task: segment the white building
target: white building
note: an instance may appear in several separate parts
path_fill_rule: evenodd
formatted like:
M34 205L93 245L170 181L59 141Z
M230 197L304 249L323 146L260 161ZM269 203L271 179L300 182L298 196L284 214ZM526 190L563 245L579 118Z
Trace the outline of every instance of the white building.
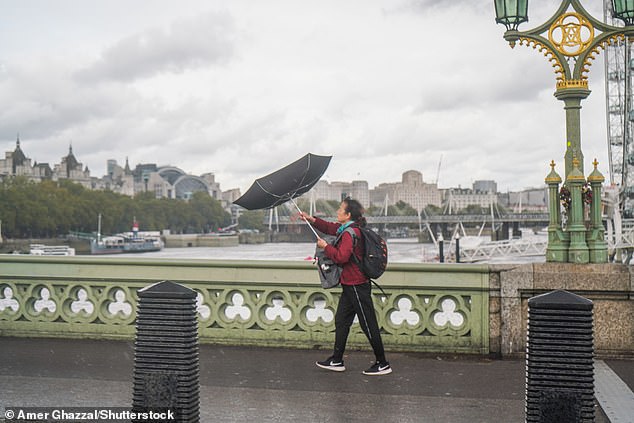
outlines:
M52 179L55 180L68 179L76 183L78 183L89 189L93 188L89 169L77 160L73 153L71 144L69 147L69 151L68 155L62 158L60 163L55 165L53 171Z
M107 161L107 175L100 179L98 179L94 185L95 189L109 190L123 195L134 196L135 192L134 188L134 177L130 168L129 164L127 157L125 167L119 166L116 160L112 159Z
M495 181L491 180L478 180L473 182L473 192L488 193L497 193L497 184Z
M442 203L441 195L440 191L435 183L424 183L422 173L413 170L402 173L402 181L395 183L383 183L374 188L371 192L371 204L375 206L384 206L387 198L387 205L393 205L401 201L405 202L417 210L421 210L430 205L440 207Z
M13 152L5 152L5 158L0 160L0 177L15 176L22 176L34 181L39 182L46 179L58 180L63 179L68 179L81 184L87 188L92 188L92 182L89 169L84 167L75 157L72 151L72 145L69 149L69 154L61 159L61 163L54 165L53 169L46 163L36 163L32 164L32 159L28 158L22 150L20 140L18 135L16 142L16 147Z
M156 198L171 198L190 199L195 192L203 191L226 205L220 186L215 180L215 175L209 172L200 176L190 175L175 166L165 166L159 167L155 164L138 164L135 169L131 171L127 157L125 167L119 166L116 160L110 158L107 162L107 175L101 178L91 177L89 169L79 162L73 153L72 145L68 147L69 151L53 169L46 163L32 164L32 160L22 151L20 140L18 135L15 149L5 153L5 158L0 160L0 178L12 176L23 176L37 182L47 179L56 181L66 179L80 184L89 189L108 190L121 194L131 196L144 192L153 192Z
M5 153L5 158L0 160L0 177L13 176L24 176L37 181L41 180L40 177L40 169L34 170L31 159L25 155L21 148L19 136L18 135L16 142L16 148L12 151Z
M338 182L338 181L330 183L324 180L320 180L309 192L305 194L305 198L313 198L316 200L342 201L343 198L350 197L360 202L363 206L367 207L370 202L370 193L367 181Z
M525 212L548 212L548 188L546 186L541 188L528 188L518 192L508 192L508 203L504 205L514 212L518 213Z

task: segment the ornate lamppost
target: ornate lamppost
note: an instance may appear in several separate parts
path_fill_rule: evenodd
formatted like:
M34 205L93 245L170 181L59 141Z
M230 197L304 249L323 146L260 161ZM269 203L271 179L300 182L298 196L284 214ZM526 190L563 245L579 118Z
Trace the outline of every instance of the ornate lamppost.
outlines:
M564 179L566 186L571 185L574 191L585 182L582 150L581 145L580 117L581 103L591 92L588 88L588 74L593 61L602 49L617 42L627 42L627 38L634 33L634 0L612 0L614 15L625 23L625 27L616 27L608 25L593 17L584 9L579 0L563 0L554 15L544 23L530 30L520 32L517 27L522 23L528 21L528 0L494 0L496 15L496 22L502 24L507 28L503 38L513 47L518 44L531 47L543 54L552 65L556 78L555 97L563 102L566 115L566 129L565 174ZM594 231L585 235L585 229L579 224L579 216L583 216L583 202L573 201L568 215L575 217L574 231L569 233L555 227L558 220L551 213L559 213L559 203L550 206L551 219L547 256L548 261L563 262L568 261L577 263L602 262L607 261L607 247L603 247L603 252L595 250L591 258L585 240L596 247L598 240L588 239L588 236L603 236L602 231ZM553 174L548 176L547 181L551 191L556 179ZM572 234L574 241L574 248L570 248ZM601 201L595 195L592 201ZM551 194L550 199L552 202L555 196Z

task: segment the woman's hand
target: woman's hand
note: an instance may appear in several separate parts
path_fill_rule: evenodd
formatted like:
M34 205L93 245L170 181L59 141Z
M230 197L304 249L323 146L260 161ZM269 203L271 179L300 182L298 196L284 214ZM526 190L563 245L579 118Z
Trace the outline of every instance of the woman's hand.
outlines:
M317 241L317 247L323 249L329 244L323 239L321 238L318 238Z
M314 223L315 222L315 218L304 212L300 212L299 215L299 216L301 219L310 223Z

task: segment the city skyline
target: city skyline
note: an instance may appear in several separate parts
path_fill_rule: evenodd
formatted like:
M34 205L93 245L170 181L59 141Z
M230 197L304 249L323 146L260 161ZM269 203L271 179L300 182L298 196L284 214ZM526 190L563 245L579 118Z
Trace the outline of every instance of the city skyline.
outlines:
M49 163L38 162L25 154L18 137L14 151L5 152L5 159L0 159L0 180L5 177L23 176L35 181L67 179L93 190L108 190L130 196L143 192L153 192L157 198L171 198L190 199L194 192L205 191L212 197L221 201L224 207L233 210L232 203L241 196L240 189L232 188L223 191L214 174L208 172L199 176L188 174L178 166L170 165L159 166L155 163L138 163L131 167L127 157L124 167L114 159L108 159L106 175L99 177L90 174L90 170L76 158L70 145L67 155L51 167ZM382 182L371 189L367 181L361 180L330 182L322 178L306 195L311 199L332 200L338 201L345 196L351 196L367 206L391 206L403 201L418 210L430 205L437 207L445 206L449 211L462 209L470 205L478 205L485 208L498 203L513 207L517 206L546 208L546 186L515 192L499 193L496 180L479 180L474 182L471 188L453 187L439 189L436 183L423 181L423 173L417 170L403 171L400 182Z
M338 2L330 0L306 5L286 0L267 2L186 0L187 7L168 1L139 2L61 0L54 4L33 0L4 4L5 25L0 28L0 92L7 105L0 113L0 148L11 149L18 131L31 154L52 162L71 142L79 158L93 172L102 173L108 159L175 164L196 175L212 171L226 188L246 189L256 178L309 153L334 156L325 178L330 181L365 180L371 185L398 180L403 170L421 169L426 180L433 180L441 156L440 187L468 185L475 180L497 180L501 192L541 185L553 158L563 168L564 113L562 103L553 98L555 78L549 64L528 48L511 49L501 38L503 28L495 24L493 1L386 0ZM603 68L597 60L589 82L593 92L582 108L582 141L587 163L596 157L608 180ZM535 0L530 5L531 20L539 21L555 11L557 1ZM587 4L590 13L601 17L601 4Z
M82 175L82 180L85 178L91 178L102 179L113 175L108 167L115 166L123 170L123 163L115 158L107 159L105 165L106 170L103 173L91 170L83 162L80 155L74 153L72 143L68 147L64 155L60 154L57 159L50 161L42 161L30 154L25 146L23 141L18 134L16 139L12 148L4 151L3 156L11 153L18 149L23 153L28 161L28 165L35 167L39 165L48 165L51 169L59 167L64 161L69 154L77 157L79 168L87 176ZM357 182L365 183L365 189L382 190L388 189L392 185L399 185L403 183L408 174L413 174L415 181L410 183L417 185L434 185L438 190L457 189L472 189L468 186L481 182L493 182L497 189L497 181L491 180L473 180L467 184L459 184L455 186L447 187L438 186L436 182L424 177L425 173L419 169L402 169L398 180L388 181L389 180L380 181L375 185L369 184L367 180L360 179L342 180L330 180L326 178L321 178L318 184L353 184ZM150 160L145 160L137 162L131 162L127 155L124 164L132 169L150 165L157 167L168 168L176 168L181 169L187 173L185 169L177 163L157 163ZM246 189L225 186L224 192L236 189L237 188L246 193ZM530 187L525 187L525 189L544 188L545 184L540 186ZM219 180L215 182L219 185L223 185L223 181ZM209 174L211 172L204 172L199 175ZM502 192L498 190L494 192Z

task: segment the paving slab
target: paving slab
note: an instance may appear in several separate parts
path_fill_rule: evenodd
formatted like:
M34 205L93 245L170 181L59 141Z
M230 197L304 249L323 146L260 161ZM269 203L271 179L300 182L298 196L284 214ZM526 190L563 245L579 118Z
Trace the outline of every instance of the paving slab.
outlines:
M603 410L611 423L632 423L634 420L634 394L630 388L626 384L606 363L600 360L595 360L594 366L595 386L595 395Z
M477 356L437 356L426 354L388 353L394 372L386 376L366 376L361 373L370 365L373 356L367 351L349 351L345 358L347 371L338 373L317 368L313 362L327 357L328 351L235 347L200 345L200 400L201 422L353 422L357 421L406 422L438 422L469 423L500 421L511 423L524 422L525 361L489 359ZM38 407L127 407L131 405L134 362L134 342L61 339L0 338L0 417L6 406ZM608 422L602 412L597 410L597 423Z

